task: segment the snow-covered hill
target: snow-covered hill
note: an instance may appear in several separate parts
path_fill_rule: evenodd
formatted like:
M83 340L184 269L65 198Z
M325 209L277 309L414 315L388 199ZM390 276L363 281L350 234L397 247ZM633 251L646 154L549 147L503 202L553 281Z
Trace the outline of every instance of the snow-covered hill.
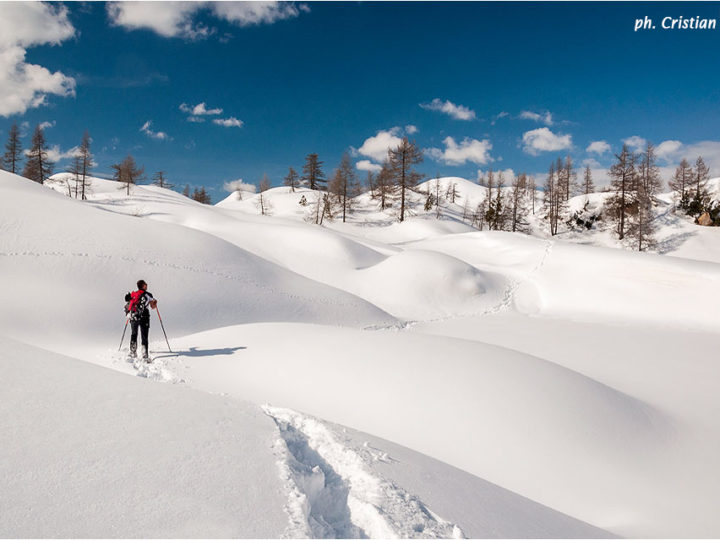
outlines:
M0 171L0 272L6 284L0 324L1 425L11 435L0 451L0 473L10 482L0 515L0 530L11 536L249 536L492 537L717 536L720 532L720 444L717 345L720 329L720 258L718 228L701 228L668 213L662 235L692 234L669 243L666 255L612 249L605 230L548 238L536 222L533 235L479 231L462 222L462 204L445 206L443 219L422 211L423 195L415 195L414 217L397 224L393 208L380 212L367 195L360 196L350 221L319 227L305 222L311 191L274 188L264 194L273 214L261 216L254 197L205 206L155 186L134 186L129 198L112 182L94 178L89 202L67 198L62 181L44 187ZM154 364L135 367L116 352L124 322L121 297L142 277L157 298L174 352L169 354L154 314L151 331ZM443 179L469 199L482 196L482 187L461 179ZM601 205L604 194L595 194L590 204Z

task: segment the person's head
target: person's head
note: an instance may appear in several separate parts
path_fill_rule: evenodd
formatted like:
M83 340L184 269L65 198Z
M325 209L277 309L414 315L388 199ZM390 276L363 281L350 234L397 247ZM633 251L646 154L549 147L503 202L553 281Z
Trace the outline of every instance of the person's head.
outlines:
M143 280L138 280L137 283L138 290L145 290L147 289L147 285L145 281Z

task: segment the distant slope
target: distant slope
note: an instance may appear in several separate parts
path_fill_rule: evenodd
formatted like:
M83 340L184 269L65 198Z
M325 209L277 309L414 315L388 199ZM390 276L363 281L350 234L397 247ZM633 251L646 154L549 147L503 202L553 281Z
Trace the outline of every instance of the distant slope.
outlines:
M133 217L134 209L130 207L130 215L122 215L73 200L25 179L0 171L0 270L7 285L0 314L0 327L9 335L48 347L81 343L90 346L119 342L124 320L122 310L124 293L134 288L136 279L145 279L156 296L168 330L174 335L249 321L295 320L350 325L390 324L394 319L377 308L356 297L323 284L309 280L209 234L185 227ZM116 204L127 209L127 201L121 199ZM211 213L213 208L199 208Z

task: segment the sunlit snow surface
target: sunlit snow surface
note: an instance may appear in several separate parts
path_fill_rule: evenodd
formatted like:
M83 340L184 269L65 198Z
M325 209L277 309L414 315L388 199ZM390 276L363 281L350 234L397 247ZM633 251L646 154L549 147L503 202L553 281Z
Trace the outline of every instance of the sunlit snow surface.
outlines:
M424 213L424 195L412 195L410 218L399 224L395 208L381 212L367 194L358 197L348 223L309 224L316 193L277 187L264 194L272 213L262 217L254 196L240 201L235 194L210 207L155 186L134 186L130 198L113 182L94 179L89 202L68 199L64 174L45 187L0 171L0 271L4 285L0 327L0 424L4 436L0 451L0 531L4 536L483 537L720 536L720 439L717 347L720 330L720 228L702 228L671 212L671 196L660 196L657 252L638 254L620 246L606 226L548 237L539 212L530 221L532 235L479 231L462 222L463 207L476 205L485 189L464 179L440 179L457 185L458 203ZM130 363L118 349L124 324L122 296L143 278L158 301L173 352L169 353L155 313L151 329L153 364ZM607 194L573 198L570 211L602 207Z

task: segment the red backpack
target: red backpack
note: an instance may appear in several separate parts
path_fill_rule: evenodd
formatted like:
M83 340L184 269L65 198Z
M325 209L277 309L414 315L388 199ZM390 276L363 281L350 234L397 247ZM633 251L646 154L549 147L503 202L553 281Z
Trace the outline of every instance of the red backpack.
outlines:
M126 312L131 313L133 317L137 317L138 313L137 311L138 305L140 301L145 293L146 292L142 290L138 290L130 293L130 300L126 307Z

